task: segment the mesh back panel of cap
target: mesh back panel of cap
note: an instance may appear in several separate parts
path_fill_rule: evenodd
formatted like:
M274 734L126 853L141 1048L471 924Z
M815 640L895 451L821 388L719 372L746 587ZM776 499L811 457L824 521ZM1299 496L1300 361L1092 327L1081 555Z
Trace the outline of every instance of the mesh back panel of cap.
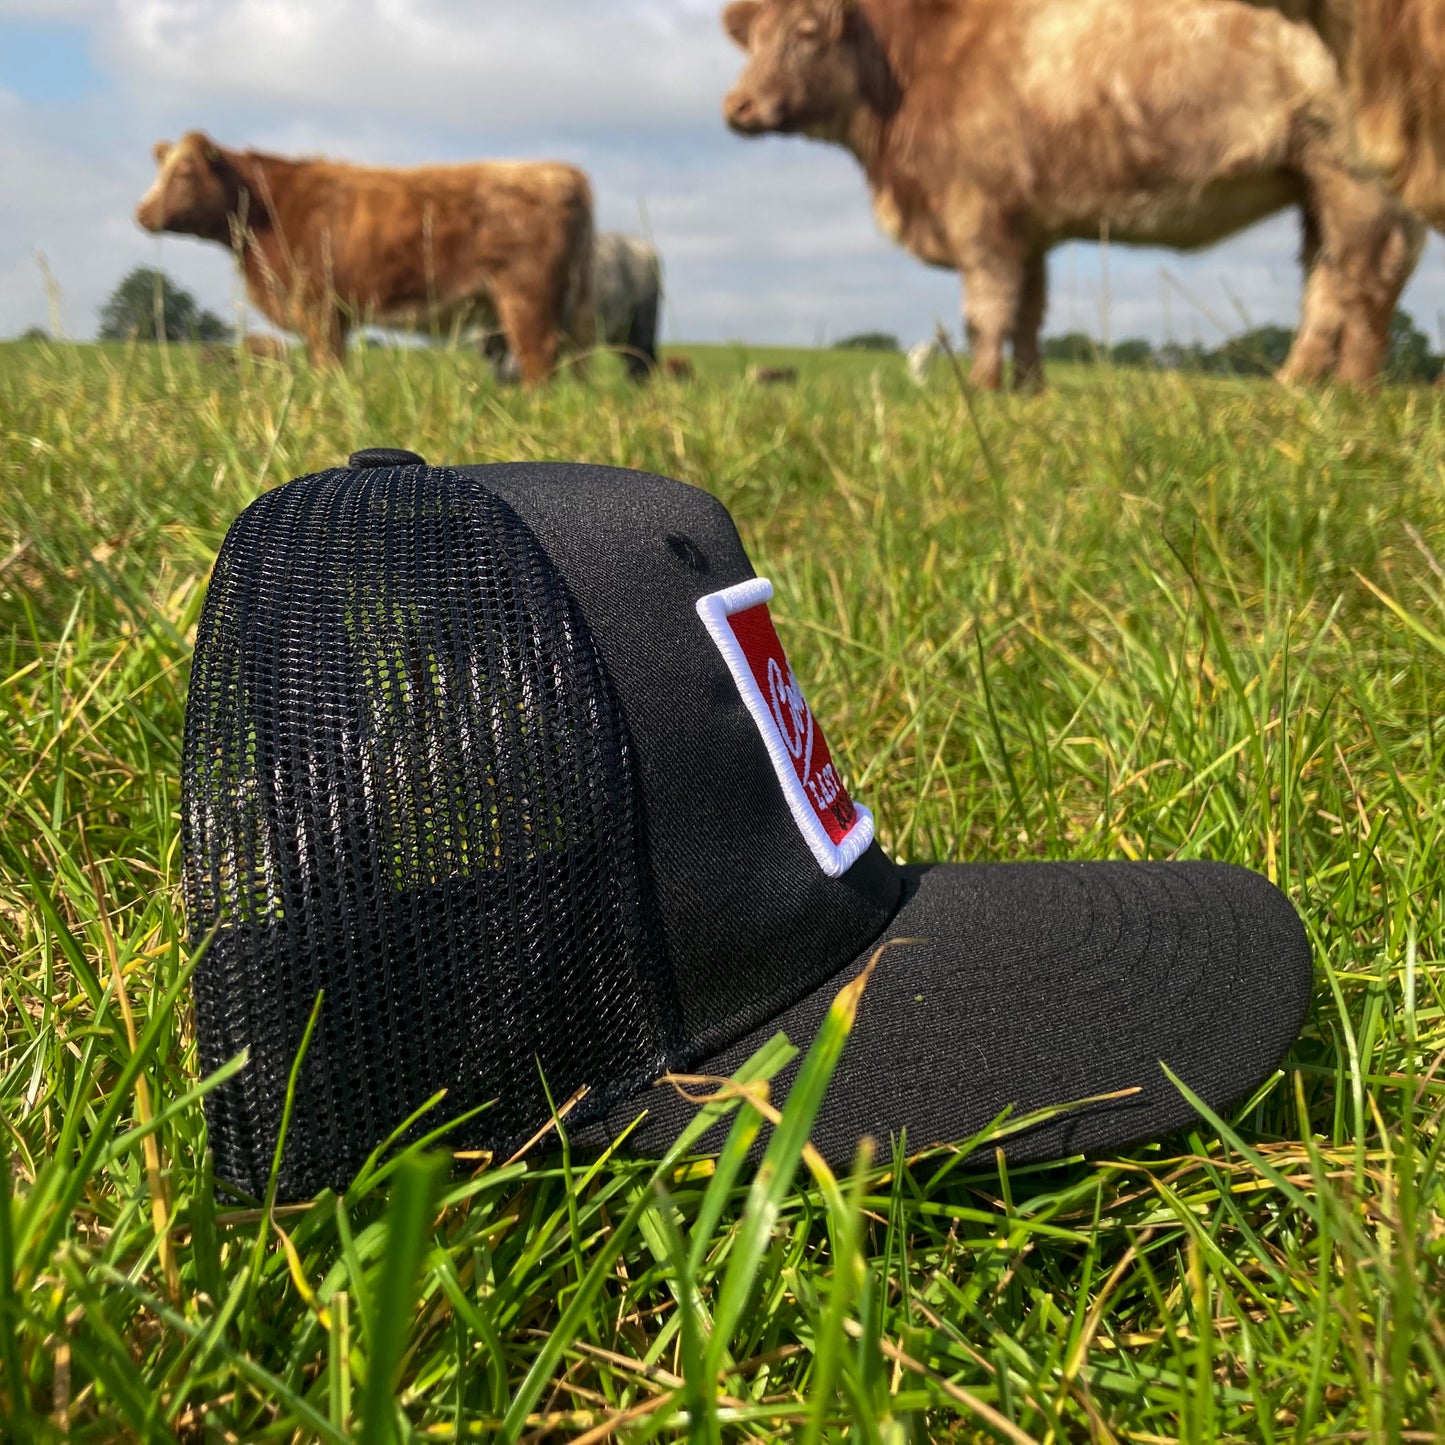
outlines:
M476 482L441 468L325 472L266 493L235 521L218 557L200 626L187 711L182 800L187 904L193 943L218 929L194 981L200 1061L209 1072L246 1047L250 1065L207 1099L217 1175L256 1195L266 1187L292 1065L319 990L325 999L301 1072L281 1168L281 1198L345 1185L370 1152L441 1088L448 1094L418 1129L497 1101L447 1137L451 1147L507 1149L549 1118L543 1076L558 1106L583 1083L593 1088L579 1119L654 1077L677 1051L677 1014L644 871L626 731L610 683L582 616L536 539L510 508Z

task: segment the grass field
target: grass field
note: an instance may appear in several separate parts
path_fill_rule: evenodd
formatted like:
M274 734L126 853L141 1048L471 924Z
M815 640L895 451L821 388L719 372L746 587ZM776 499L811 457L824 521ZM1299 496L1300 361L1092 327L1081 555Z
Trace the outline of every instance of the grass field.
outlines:
M699 381L630 392L611 374L534 397L494 391L466 356L367 349L341 379L166 350L0 346L0 1112L0 1435L18 1439L328 1440L697 1438L1372 1441L1445 1439L1445 893L1445 403L1423 390L1368 400L1120 371L1070 373L1043 399L966 398L941 370L925 394L908 385L899 359L802 353L797 387L750 386L743 369L774 354L697 350ZM178 908L177 771L190 643L211 559L233 515L260 490L370 444L406 445L435 460L587 459L659 470L710 488L731 506L759 571L775 579L778 626L856 795L874 807L886 849L909 859L1214 856L1266 870L1300 905L1317 952L1317 1006L1288 1067L1233 1117L1119 1159L1010 1172L938 1152L899 1169L884 1139L875 1164L837 1182L796 1165L810 1099L789 1101L771 1182L704 1166L576 1165L546 1155L444 1178L419 1157L369 1170L345 1196L285 1210L212 1193Z

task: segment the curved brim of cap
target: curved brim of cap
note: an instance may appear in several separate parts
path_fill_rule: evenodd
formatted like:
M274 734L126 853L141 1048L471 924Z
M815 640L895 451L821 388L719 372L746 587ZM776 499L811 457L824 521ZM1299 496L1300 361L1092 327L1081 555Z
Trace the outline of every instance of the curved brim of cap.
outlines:
M1254 871L1210 862L949 864L908 869L908 895L885 934L834 978L722 1052L695 1065L696 1074L729 1076L779 1030L801 1053L773 1082L773 1099L781 1100L834 997L890 938L918 940L887 949L865 987L854 1025L813 1130L813 1141L830 1165L845 1167L865 1134L884 1152L902 1136L909 1152L971 1140L1007 1111L1014 1124L1035 1111L1063 1110L1045 1121L989 1142L1015 1164L1111 1153L1198 1122L1198 1114L1160 1065L1167 1067L1210 1107L1221 1112L1248 1097L1280 1064L1305 1021L1312 990L1312 955L1300 918L1281 892ZM616 1137L646 1111L624 1147L646 1155L664 1152L696 1112L671 1084L661 1083L621 1103L583 1132L584 1140ZM700 1152L721 1147L725 1123L705 1135Z

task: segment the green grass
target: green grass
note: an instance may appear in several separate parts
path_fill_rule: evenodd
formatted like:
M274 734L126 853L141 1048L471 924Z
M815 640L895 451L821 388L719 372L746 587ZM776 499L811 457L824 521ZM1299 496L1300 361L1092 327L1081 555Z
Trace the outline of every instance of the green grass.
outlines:
M699 381L629 391L614 372L535 397L493 391L471 359L444 352L358 351L342 379L170 350L0 346L0 1160L0 1436L57 1440L488 1439L806 1438L1265 1441L1438 1439L1445 1430L1445 1069L1445 404L1423 391L1369 400L1128 372L1076 372L1041 399L963 398L943 367L919 394L895 358L801 353L798 386L759 388L743 379L760 350L697 348ZM232 516L260 490L368 444L407 445L435 460L578 458L663 470L720 494L777 591L776 620L856 795L873 806L887 850L904 858L1219 857L1268 871L1302 908L1318 958L1317 1007L1287 1067L1234 1116L1120 1159L1006 1173L940 1152L899 1169L888 1149L836 1182L800 1159L810 1111L848 1026L843 1001L756 1177L737 1168L761 1115L746 1103L717 1166L534 1159L445 1176L414 1155L369 1171L345 1196L271 1212L215 1197L208 1172L178 905L177 768L190 644L209 564Z

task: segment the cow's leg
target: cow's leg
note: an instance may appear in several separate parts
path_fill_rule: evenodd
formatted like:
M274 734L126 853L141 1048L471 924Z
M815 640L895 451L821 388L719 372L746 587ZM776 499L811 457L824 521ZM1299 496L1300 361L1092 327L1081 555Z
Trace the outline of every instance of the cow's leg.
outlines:
M1278 374L1278 380L1292 384L1309 383L1330 374L1336 367L1344 321L1333 273L1319 264L1322 241L1319 218L1307 204L1303 212L1303 239L1301 261L1305 277L1299 327L1287 358Z
M659 298L655 291L638 302L630 320L624 357L628 378L634 382L644 382L652 376L657 367L656 336L658 325Z
M1335 368L1338 378L1345 383L1368 384L1378 379L1386 358L1390 323L1400 295L1418 259L1423 242L1423 227L1372 179L1359 174L1352 166L1330 160L1313 168L1308 177L1311 188L1310 204L1319 217L1320 242L1317 262L1307 284L1301 339L1307 341L1314 328L1333 329L1338 338ZM1294 353L1281 374L1287 379L1297 379Z
M310 361L313 366L320 368L340 366L344 357L347 329L345 318L336 306L310 309L304 320L304 336Z
M510 344L523 384L530 387L546 381L556 369L559 346L559 319L548 306L518 292L504 292L495 296L498 318Z
M1025 268L1023 288L1015 324L1013 346L1014 367L1013 384L1016 390L1034 392L1042 389L1044 382L1040 343L1040 336L1047 304L1047 259L1044 253L1031 256Z
M1363 272L1358 289L1364 301L1347 316L1339 360L1338 377L1344 383L1367 384L1377 380L1387 363L1390 327L1401 295L1419 259L1425 240L1425 226L1391 200L1386 200L1391 214L1376 236L1370 251L1361 260Z
M964 309L966 331L973 357L970 378L974 386L986 390L998 390L1002 384L1005 346L1013 336L1025 287L1026 259L1022 252L1011 247L979 244L967 254L961 266L965 294Z

